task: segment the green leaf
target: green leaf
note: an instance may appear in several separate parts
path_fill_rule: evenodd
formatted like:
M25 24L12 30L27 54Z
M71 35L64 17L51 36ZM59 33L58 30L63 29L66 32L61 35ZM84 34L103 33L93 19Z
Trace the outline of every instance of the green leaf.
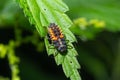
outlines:
M73 80L80 80L79 75L74 73L78 69L80 69L80 66L76 58L77 54L78 56L77 52L72 44L72 42L75 42L76 40L75 36L73 34L69 29L73 24L71 20L70 21L69 17L64 13L69 10L67 6L64 2L61 1L63 0L19 0L21 5L24 10L25 14L28 15L29 18L32 24L33 23L35 25L39 32L40 32L41 36L45 37L44 39L48 55L53 55L57 64L58 65L62 64L63 69L66 76L69 77L73 76L73 78L70 79ZM65 36L66 41L68 41L68 44L66 44L72 48L69 48L68 46L68 52L63 54L67 54L65 55L63 55L55 49L53 45L50 44L47 38L47 35L45 35L47 30L47 28L45 32L44 28L46 28L51 24L49 23L54 23L58 25L62 31ZM75 75L76 78L74 78ZM25 3L22 3L23 2Z
M55 53L54 49L49 49L49 46L51 46L48 41L46 37L45 40L44 39L46 47L48 55L51 55Z
M78 71L76 69L72 71L74 72L73 73L70 77L71 80L81 80L81 76L80 78Z
M66 40L70 40L68 41L72 42L76 41L77 42L76 38L75 37L72 32L68 29L66 29L62 32L65 34L66 38Z
M38 4L34 1L36 0L19 0L20 5L23 9L25 14L29 19L30 23L35 25L36 27L36 28L41 36L42 37L46 35L44 32L45 32L43 27L42 26L40 19L40 11L38 5L35 4Z
M70 19L69 19L67 15L66 15L63 13L69 9L65 7L58 4L58 2L60 3L61 2L61 4L65 5L62 1L54 0L52 0L54 3L55 4L57 4L59 7L54 6L55 7L57 8L54 10L55 9L50 7L54 5L52 4L51 6L49 3L51 0L36 0L40 9L41 13L44 14L45 21L46 19L48 24L47 24L47 27L50 23L54 23L52 22L56 23L61 27L70 27L72 23ZM46 25L44 25L42 26L46 26ZM62 7L61 9L60 7Z
M119 19L120 13L120 9L119 11L120 7L120 1L114 0L96 0L98 1L94 0L74 0L68 1L70 0L65 0L68 5L70 6L70 10L69 14L73 17L72 18L80 17L84 17L90 19L97 19L104 20L106 23L106 29L112 31L120 31L120 23L119 25L120 17Z
M64 56L59 53L55 56L56 65L57 64L58 65L62 64L64 60Z
M71 67L70 65L70 61L66 58L65 57L63 64L62 62L62 67L64 72L66 76L66 77L70 77L72 75L73 71L72 65Z
M53 1L55 0L46 0L46 1L51 8L58 11L63 12L65 12L69 10L68 7L69 6L65 6L67 5L63 3L62 0L57 0ZM57 2L55 4L55 1Z
M72 57L73 55L73 57L78 55L78 54L74 47L71 43L68 43L68 55ZM69 45L71 48L69 50Z
M66 76L69 77L73 75L74 75L74 70L76 70L80 68L80 66L78 62L75 57L72 57L68 55L66 55L64 59L64 62L62 64L63 69ZM78 75L75 76L80 77ZM73 78L73 80L74 80L74 79ZM78 80L79 80L79 79L78 78Z

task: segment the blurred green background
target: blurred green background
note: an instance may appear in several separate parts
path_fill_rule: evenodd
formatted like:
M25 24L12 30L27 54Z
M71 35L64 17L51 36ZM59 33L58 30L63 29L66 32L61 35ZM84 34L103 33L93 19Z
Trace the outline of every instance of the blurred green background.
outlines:
M79 56L77 56L78 60L81 65L81 69L79 71L82 78L82 80L120 80L120 27L120 23L119 25L120 17L120 0L63 0L69 7L70 10L67 13L68 15L75 24L75 25L70 28L73 33L75 34L78 41L77 43L73 43L75 47L78 52ZM21 79L22 80L70 80L65 77L65 76L62 70L61 66L57 66L54 60L53 56L48 57L44 44L43 39L39 37L39 35L36 30L34 26L29 24L29 22L25 16L24 15L22 9L20 9L19 5L14 1L16 0L1 0L0 3L0 44L8 45L9 41L13 40L16 46L15 47L15 55L19 57L20 60L19 65L20 72L19 75ZM9 67L7 56L3 58L0 58L0 76L7 77L11 78L11 74L10 65ZM101 26L103 27L94 25L96 24L100 24L102 20L103 23L105 23ZM96 23L89 24L90 22L91 21L92 21Z

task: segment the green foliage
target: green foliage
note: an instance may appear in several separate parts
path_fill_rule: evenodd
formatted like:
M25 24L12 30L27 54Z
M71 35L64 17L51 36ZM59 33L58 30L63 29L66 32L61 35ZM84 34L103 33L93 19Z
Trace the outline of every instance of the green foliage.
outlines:
M0 9L1 7L0 12L0 27L4 26L9 25L9 26L14 24L15 20L16 13L18 12L17 9L18 8L15 1L7 0L0 2L0 7L1 5Z
M44 29L43 28L39 17L40 15L40 11L38 5L35 4L37 4L36 1L32 0L19 0L20 6L23 8L25 15L29 18L29 22L30 21L32 25L33 23L36 27L36 28L41 36L42 38L45 34L44 33Z
M14 41L10 41L8 47L7 45L8 51L8 58L10 67L12 71L11 76L12 76L12 80L20 80L20 77L18 76L19 70L18 68L19 58L15 56L15 52L14 51L15 45Z
M55 50L53 49L49 49L50 44L49 43L46 37L45 36L47 35L41 34L46 32L43 30L43 26L47 26L51 23L55 23L61 27L64 34L65 34L66 38L66 40L69 40L69 44L67 44L73 47L73 49L68 49L68 51L67 55L64 56L60 54L60 53L56 51L58 54L59 55L55 56L55 60L58 65L62 64L63 69L66 76L71 78L71 80L80 80L80 76L78 74L77 69L81 68L80 67L80 66L77 60L75 59L77 55L77 53L74 48L71 42L77 41L76 40L74 36L70 30L68 29L72 24L71 20L70 20L66 14L63 13L67 11L68 11L68 7L61 1L63 0L57 1L59 0L35 0L37 1L33 0L19 0L19 2L24 11L25 15L27 15L28 16L31 23L35 25L37 29L40 33L40 35L45 37L45 42L48 54L49 55L53 54L54 56L55 54Z
M120 5L120 1L114 0L73 0L69 1L65 0L68 5L70 8L69 14L71 14L71 17L75 18L79 16L80 17L84 17L90 19L98 19L103 20L105 21L107 26L106 25L107 30L115 32L116 31L120 31L120 23L119 25L120 18L118 17L120 13L119 7L120 9L119 3Z
M66 80L66 77L70 77L73 80L79 80L79 75L78 70L80 67L77 60L78 58L82 66L80 70L83 80L89 80L87 79L94 80L120 80L120 53L120 36L119 32L120 28L119 20L119 16L120 10L119 12L120 4L119 6L120 0L63 0L67 3L62 2L62 0L43 0L43 2L39 2L40 0L1 0L0 3L0 57L0 61L8 58L8 64L10 65L12 80L16 80L20 79L31 80L37 79L42 80ZM67 40L69 40L68 47L72 46L73 48L69 50L68 55L64 56L59 53L56 56L57 50L55 49L51 49L47 46L51 46L50 45L46 37L46 29L50 22L55 22L62 30L65 35ZM55 61L58 65L62 65L63 70L66 76L64 79L64 75L59 74L56 68L52 69L53 68L51 62L53 63L46 54L44 43L45 42L48 55L54 55ZM76 36L77 40L77 44L75 44L77 51L77 53L71 43L72 42L76 41L75 36L74 38L73 32ZM0 80L9 80L9 78L3 76L0 71ZM19 7L19 5L15 1L20 2L21 7L26 15L24 18L23 11ZM41 37L45 37L44 41L40 38L36 30L37 28L38 31ZM36 29L28 23L27 16L31 24L35 25ZM27 52L26 45L30 47L32 43L32 48L29 48ZM7 34L13 35L15 37L9 38ZM4 69L4 67L1 67L1 61L0 63L0 70ZM69 17L65 14L66 10L69 16ZM73 21L73 24L69 18L70 17ZM79 54L76 60L75 56ZM47 65L47 68L44 67L44 64ZM66 4L69 6L70 11L66 5ZM8 33L12 31L14 34ZM20 63L19 68L17 67ZM36 52L31 50L36 50ZM47 63L47 59L49 60ZM36 53L39 52L40 54ZM51 72L48 71L51 70Z
M71 29L72 32L82 39L82 43L79 39L80 44L79 42L78 45L78 52L80 52L80 56L79 58L82 65L83 62L84 68L85 66L88 72L88 73L93 75L95 80L111 80L109 79L115 80L119 80L120 78L118 76L120 72L120 67L118 70L119 60L119 48L118 50L119 44L119 35L120 27L119 20L120 18L118 17L120 14L120 9L119 11L120 6L119 5L120 1L114 0L73 0L69 1L65 0L70 9L70 10L68 13L68 14L73 20L75 24ZM104 22L105 24L103 28L98 28L93 25L87 24L94 19L95 19L100 22ZM84 18L85 20L82 22L81 23L78 19ZM80 24L76 24L75 20L77 20L79 23ZM82 26L80 23L84 24L86 26ZM111 33L114 32L116 33ZM85 80L87 80L86 78Z
M84 18L80 18L76 19L73 21L75 25L70 28L73 33L77 35L79 35L79 36L83 41L90 40L94 39L98 33L103 32L101 31L105 30L106 26L105 27L105 23L106 22L95 19L87 20Z
M12 76L11 80L20 80L20 77L18 76L19 72L18 64L19 62L19 58L15 56L15 55L14 51L15 45L13 41L10 41L8 45L5 45L1 44L0 47L0 58L5 58L5 56L8 56L8 60L11 71L11 78ZM0 77L0 80L8 80L10 79L6 78Z
M5 46L2 44L0 44L0 51L1 55L0 53L0 58L4 58L6 55L7 51L6 46Z

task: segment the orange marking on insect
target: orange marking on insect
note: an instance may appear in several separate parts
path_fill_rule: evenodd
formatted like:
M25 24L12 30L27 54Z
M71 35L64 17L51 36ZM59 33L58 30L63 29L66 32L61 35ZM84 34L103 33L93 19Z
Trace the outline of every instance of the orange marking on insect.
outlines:
M52 40L57 40L58 38L57 37L53 37Z
M52 41L53 40L57 40L58 39L55 35L52 29L50 27L49 32L51 36Z
M56 25L52 24L50 27L49 25L48 32L50 36L51 40L58 40L60 37L60 39L64 38L64 34L63 36L61 29Z
M60 38L64 38L63 33L62 35L61 33Z
M64 38L64 35L63 35L61 30L59 28L60 32L60 36L58 37L63 38Z
M65 38L65 36L62 32L62 31L59 26L54 23L50 23L50 25L48 27L48 35L50 44L53 44L56 49L60 52L63 53L67 53L67 44Z

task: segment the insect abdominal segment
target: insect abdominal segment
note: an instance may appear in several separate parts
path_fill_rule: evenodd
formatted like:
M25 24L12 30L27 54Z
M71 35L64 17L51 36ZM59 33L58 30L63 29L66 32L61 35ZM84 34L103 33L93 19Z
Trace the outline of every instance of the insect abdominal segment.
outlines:
M65 38L65 37L62 33L61 29L54 23L51 23L49 27L48 25L48 36L50 44L52 44L53 45L55 49L58 49L56 50L62 54L63 52L63 54L67 53L67 44Z

